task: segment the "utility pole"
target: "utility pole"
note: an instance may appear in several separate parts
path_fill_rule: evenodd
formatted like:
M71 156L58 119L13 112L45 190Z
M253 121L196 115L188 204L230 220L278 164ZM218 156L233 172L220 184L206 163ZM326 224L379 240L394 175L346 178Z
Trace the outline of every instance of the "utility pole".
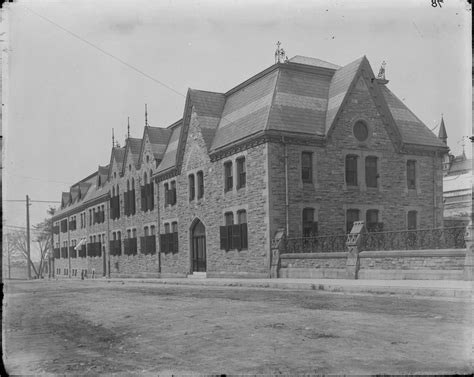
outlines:
M26 195L26 213L27 233L27 263L28 279L31 279L31 269L30 262L31 264L30 251L30 225L29 208L30 204L29 203L29 197L30 196Z

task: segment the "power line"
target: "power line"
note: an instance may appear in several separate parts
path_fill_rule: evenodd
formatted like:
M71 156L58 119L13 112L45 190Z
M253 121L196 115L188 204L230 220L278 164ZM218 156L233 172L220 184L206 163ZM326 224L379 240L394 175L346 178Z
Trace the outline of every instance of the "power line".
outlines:
M30 200L30 202L43 203L61 203L60 201L56 201L40 200ZM26 200L8 199L7 199L3 201L10 202L23 202L23 204Z
M51 183L59 183L71 185L74 183L62 181L56 180L52 180L48 179L40 178L29 176L19 175L11 173L6 174L22 178L30 179L34 180L47 182Z
M106 51L94 44L88 41L77 34L63 27L51 20L41 15L29 8L25 6L28 10L39 17L64 31L85 43L98 50L104 54L116 60L126 66L161 85L166 88L183 97L187 97L185 95L179 92L170 86L153 77L148 74L117 57Z

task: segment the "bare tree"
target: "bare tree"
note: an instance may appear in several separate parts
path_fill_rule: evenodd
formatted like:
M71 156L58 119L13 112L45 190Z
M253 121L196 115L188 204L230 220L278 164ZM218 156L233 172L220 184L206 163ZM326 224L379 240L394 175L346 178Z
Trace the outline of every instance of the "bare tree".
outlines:
M49 217L33 227L33 241L36 242L40 255L40 259L38 265L35 265L30 259L28 262L28 251L26 230L19 230L8 234L9 249L10 254L8 255L14 257L21 256L29 263L33 270L36 278L41 278L45 265L52 248L52 237L51 218ZM51 217L54 213L54 208L50 208L47 212Z

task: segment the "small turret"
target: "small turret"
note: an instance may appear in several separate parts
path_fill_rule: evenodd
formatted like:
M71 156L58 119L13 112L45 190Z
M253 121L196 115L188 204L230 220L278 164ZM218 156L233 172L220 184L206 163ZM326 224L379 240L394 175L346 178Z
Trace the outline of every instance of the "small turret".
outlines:
M440 127L438 135L438 137L443 143L447 145L447 134L444 121L443 116L442 117Z

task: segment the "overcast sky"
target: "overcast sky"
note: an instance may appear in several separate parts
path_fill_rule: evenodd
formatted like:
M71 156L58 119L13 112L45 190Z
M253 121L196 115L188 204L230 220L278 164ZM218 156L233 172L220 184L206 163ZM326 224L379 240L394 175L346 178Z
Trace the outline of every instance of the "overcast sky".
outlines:
M342 66L366 54L375 74L383 60L387 61L386 74L390 88L430 128L437 126L443 113L447 128L449 145L455 155L461 152L461 138L471 134L471 15L466 1L450 0L440 8L431 6L431 0L404 1L201 1L36 1L10 3L6 37L10 43L4 55L8 60L7 112L4 116L3 134L6 145L3 168L4 199L24 199L27 193L34 200L60 200L62 191L68 191L70 185L109 163L112 127L122 146L126 133L127 116L130 116L132 137L142 137L144 122L144 103L148 104L149 122L151 126L165 127L182 117L187 87L224 92L274 63L275 44L279 39L290 57L300 55L316 57ZM8 202L4 206L6 225L25 226L25 204ZM137 72L70 34L71 32L172 88L180 94ZM46 216L47 204L34 203L31 208L31 221L34 225Z

